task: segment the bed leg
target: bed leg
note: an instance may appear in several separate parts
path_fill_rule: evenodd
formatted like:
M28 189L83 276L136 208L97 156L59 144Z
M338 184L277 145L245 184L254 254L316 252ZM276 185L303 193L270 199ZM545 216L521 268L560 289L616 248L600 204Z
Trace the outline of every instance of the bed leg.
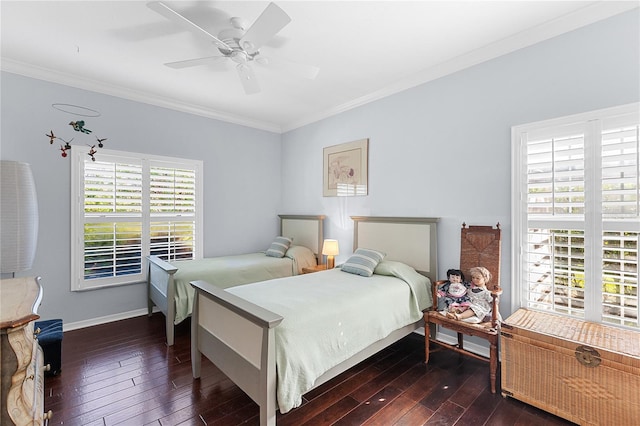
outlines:
M194 378L199 378L201 374L201 354L199 350L198 319L199 292L195 290L194 298L191 321L191 351L192 369L192 373Z
M261 364L262 366L261 377L261 381L264 387L262 390L259 404L260 408L260 426L275 426L276 422L277 399L276 394L277 389L276 380L275 341L275 330L272 328L263 328Z
M151 298L151 267L149 263L147 273L147 298L148 316L150 317L152 316L153 308L154 304Z
M269 406L268 407L260 406L260 426L276 426L276 411L275 407L271 404L264 404Z
M169 346L173 346L174 344L174 328L173 319L170 315L166 315L165 321L166 323L166 327L167 345Z

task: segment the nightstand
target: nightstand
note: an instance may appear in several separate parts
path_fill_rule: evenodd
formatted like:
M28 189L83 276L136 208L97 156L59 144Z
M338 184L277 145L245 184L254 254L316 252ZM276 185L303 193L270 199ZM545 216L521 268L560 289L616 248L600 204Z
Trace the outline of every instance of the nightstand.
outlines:
M320 264L315 266L309 267L303 267L302 270L303 274L312 273L316 272L321 271L327 270L327 265L325 264Z

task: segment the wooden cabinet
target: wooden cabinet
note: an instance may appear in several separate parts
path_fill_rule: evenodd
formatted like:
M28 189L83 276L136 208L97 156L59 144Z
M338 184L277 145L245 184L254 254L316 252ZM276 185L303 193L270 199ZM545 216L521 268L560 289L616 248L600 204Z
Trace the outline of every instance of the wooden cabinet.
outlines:
M41 425L50 418L51 413L44 413L44 378L43 353L38 343L34 323L39 317L36 313L42 298L42 289L39 283L39 278L28 277L0 280L0 301L1 305L0 316L1 335L0 346L1 372L0 403L0 425Z

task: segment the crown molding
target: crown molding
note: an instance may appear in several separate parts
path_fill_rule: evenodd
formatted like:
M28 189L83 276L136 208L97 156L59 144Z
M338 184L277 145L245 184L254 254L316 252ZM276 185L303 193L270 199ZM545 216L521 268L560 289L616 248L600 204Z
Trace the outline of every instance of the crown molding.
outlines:
M145 92L138 91L121 86L112 85L99 81L84 78L41 67L10 59L4 58L0 61L0 69L3 71L41 80L112 96L133 101L161 107L221 121L276 133L281 133L281 127L277 124L254 120L242 116L234 115L210 109L200 105L185 103L172 98L168 98Z

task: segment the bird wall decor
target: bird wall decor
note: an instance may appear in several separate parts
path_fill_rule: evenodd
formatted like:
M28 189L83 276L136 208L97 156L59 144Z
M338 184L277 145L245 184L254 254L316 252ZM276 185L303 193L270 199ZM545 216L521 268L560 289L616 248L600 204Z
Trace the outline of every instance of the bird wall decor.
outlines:
M58 139L65 143L64 145L60 145L61 156L65 159L68 155L68 151L72 147L70 143L74 138L69 139L68 141L55 134L53 130L50 130L50 132L45 134L49 139L49 143L52 145L56 139ZM92 133L92 130L85 128L85 122L82 120L76 120L69 123L73 128L76 131L87 135ZM96 161L95 155L98 151L95 149L96 145L91 145L87 144L90 148L88 154L92 161ZM99 148L104 148L104 142L108 138L100 138L96 136L97 144Z
M92 161L96 161L95 158L95 154L97 151L95 149L95 145L91 145L93 146L90 146L90 150L89 150L88 154L91 158Z
M85 123L82 119L77 121L72 121L68 124L71 125L75 131L81 132L86 134L90 134L92 131L88 129L84 128Z

